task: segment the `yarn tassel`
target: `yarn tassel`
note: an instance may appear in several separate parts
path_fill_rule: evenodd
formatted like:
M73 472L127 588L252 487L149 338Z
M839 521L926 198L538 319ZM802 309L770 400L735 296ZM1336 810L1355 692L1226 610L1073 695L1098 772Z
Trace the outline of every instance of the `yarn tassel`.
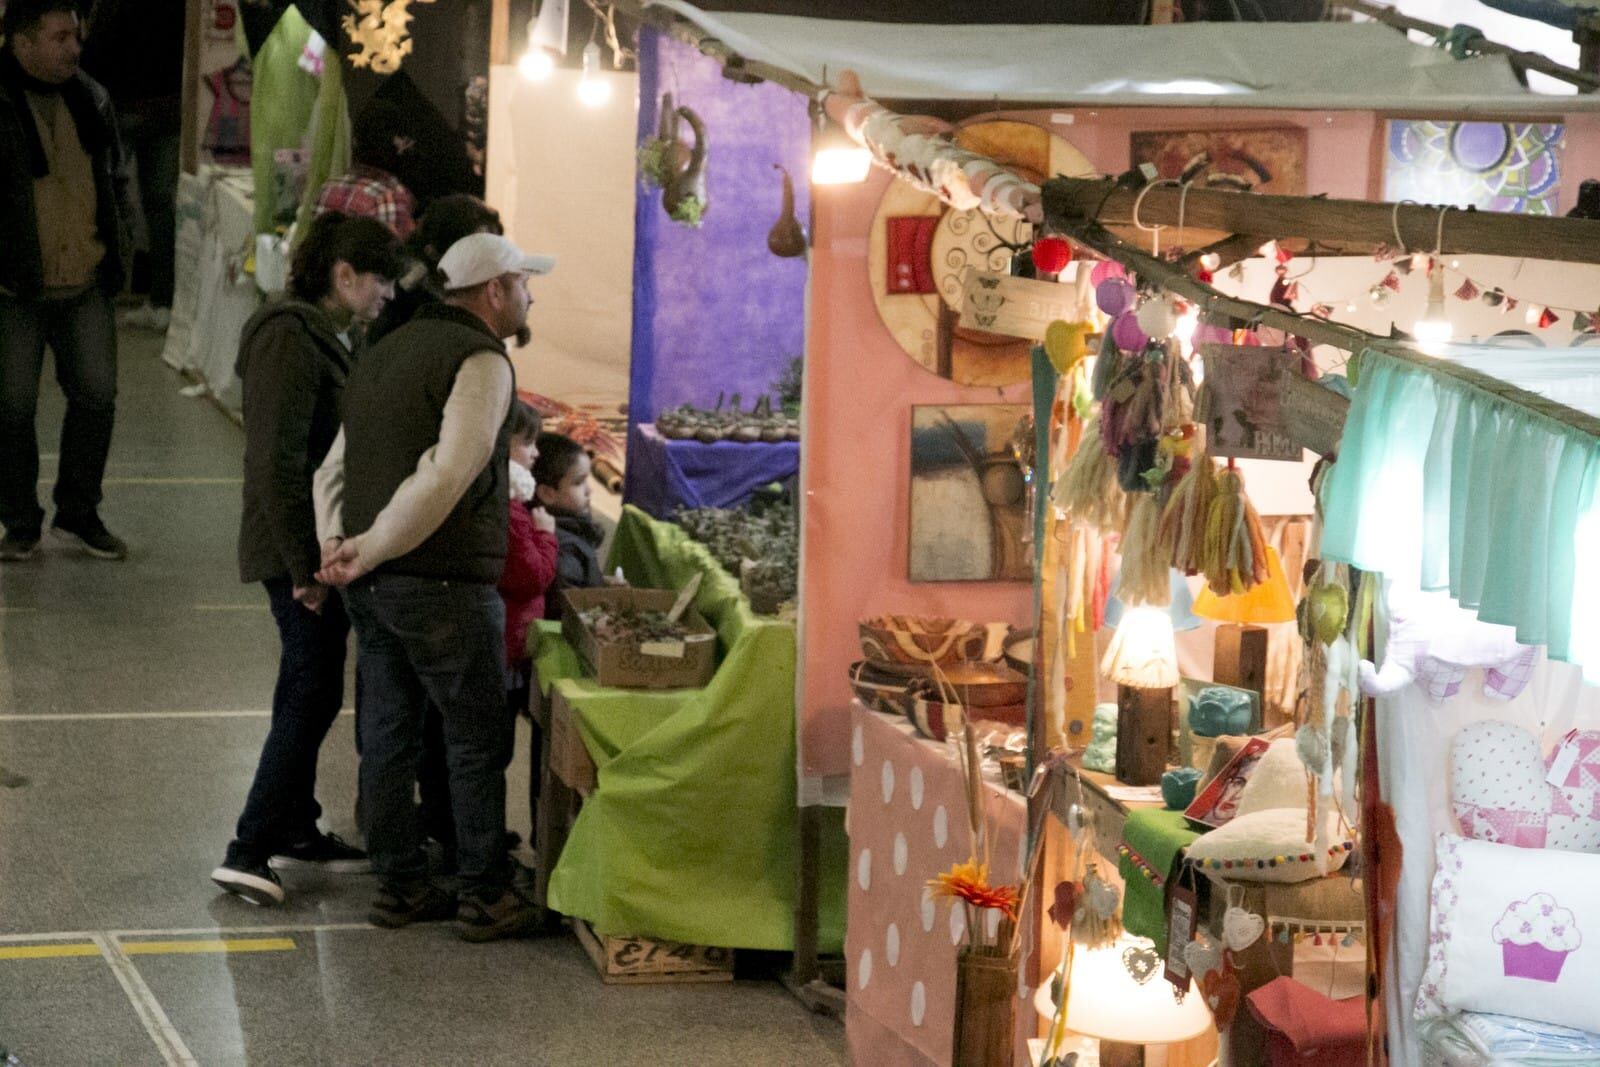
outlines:
M1258 515L1244 492L1242 478L1237 470L1227 468L1217 476L1217 492L1210 509L1199 569L1216 595L1223 596L1243 591L1267 579L1266 543Z
M1122 567L1119 583L1118 597L1124 605L1147 604L1162 608L1171 602L1171 588L1168 561L1158 550L1157 543L1160 509L1152 493L1138 493L1129 508L1127 527L1121 542Z
M1217 493L1216 471L1208 456L1196 455L1190 470L1176 485L1162 515L1158 531L1158 550L1173 566L1188 575L1200 573L1202 552L1209 514Z
M1073 520L1107 531L1117 530L1121 525L1126 511L1125 494L1117 482L1114 462L1104 448L1098 419L1091 419L1086 424L1078 447L1059 475L1052 494L1053 502Z

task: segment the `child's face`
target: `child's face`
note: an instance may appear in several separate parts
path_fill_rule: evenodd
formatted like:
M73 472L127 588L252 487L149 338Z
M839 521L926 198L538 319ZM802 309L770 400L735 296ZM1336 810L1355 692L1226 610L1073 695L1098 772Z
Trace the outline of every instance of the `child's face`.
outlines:
M509 448L510 461L530 471L538 455L535 438L513 436L510 441Z
M537 490L540 501L547 507L570 514L587 515L590 509L591 488L590 484L591 462L587 454L580 454L574 463L557 485L551 486L540 484Z

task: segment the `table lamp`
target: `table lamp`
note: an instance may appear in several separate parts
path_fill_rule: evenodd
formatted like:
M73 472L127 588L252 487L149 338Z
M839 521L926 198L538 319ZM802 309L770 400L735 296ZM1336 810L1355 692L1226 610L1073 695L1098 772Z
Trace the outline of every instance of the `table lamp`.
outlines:
M1158 783L1166 767L1173 687L1179 682L1173 624L1168 608L1144 604L1125 607L1100 668L1109 680L1118 685L1118 722L1116 760L1116 779L1132 785L1152 785Z
M1066 987L1066 1029L1077 1034L1101 1039L1100 1062L1103 1067L1154 1067L1167 1061L1165 1046L1202 1036L1212 1024L1212 1015L1192 981L1181 1001L1176 998L1174 987L1162 976L1162 962L1151 941L1125 933L1102 947L1075 944ZM1043 1019L1053 1019L1056 1009L1050 982L1043 983L1035 995L1035 1007Z
M1214 681L1264 694L1268 644L1267 624L1294 621L1295 606L1277 550L1267 547L1268 578L1241 592L1218 597L1206 586L1194 600L1193 611L1196 615L1222 623L1217 629L1213 673Z

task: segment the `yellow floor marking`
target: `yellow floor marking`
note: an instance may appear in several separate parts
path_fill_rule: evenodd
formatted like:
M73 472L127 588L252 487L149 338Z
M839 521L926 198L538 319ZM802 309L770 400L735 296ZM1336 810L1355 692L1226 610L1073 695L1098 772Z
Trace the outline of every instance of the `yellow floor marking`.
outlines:
M99 957L101 953L99 947L92 943L69 943L67 944L55 944L13 945L0 946L0 960L64 958L75 957Z
M142 955L267 952L290 951L295 949L295 942L289 938L250 938L239 939L168 940L160 941L120 941L119 946L124 953L131 956Z

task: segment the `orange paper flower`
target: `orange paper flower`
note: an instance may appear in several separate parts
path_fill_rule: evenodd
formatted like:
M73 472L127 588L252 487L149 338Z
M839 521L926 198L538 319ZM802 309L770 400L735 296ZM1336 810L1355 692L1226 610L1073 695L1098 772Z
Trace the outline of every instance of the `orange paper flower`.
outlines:
M1014 921L1017 917L1018 891L1016 886L989 886L987 867L974 861L957 865L926 883L935 897L960 900L980 908L998 910Z

